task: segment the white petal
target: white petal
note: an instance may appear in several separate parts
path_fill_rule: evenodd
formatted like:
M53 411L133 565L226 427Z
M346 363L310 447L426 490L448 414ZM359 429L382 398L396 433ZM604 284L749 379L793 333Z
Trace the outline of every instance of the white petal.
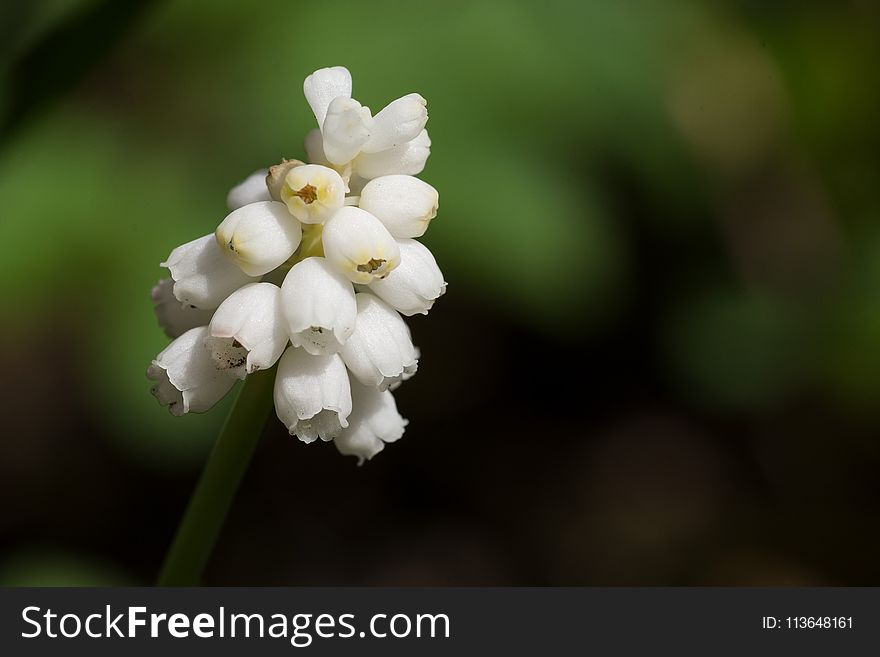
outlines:
M435 300L445 293L447 285L432 253L426 246L413 239L397 240L401 256L401 264L384 279L373 281L369 286L369 290L404 315L425 314L431 309Z
M309 131L304 139L304 147L307 157L309 163L316 164L320 164L326 166L330 164L323 149L323 136L320 129L316 128Z
M340 96L350 97L352 90L352 80L350 72L345 67L335 67L319 69L307 77L304 82L303 89L305 97L315 116L319 127L323 125L328 108L333 99Z
M216 308L230 293L254 279L225 257L216 242L214 234L210 234L177 247L161 265L168 268L174 283L173 295L182 303L196 308L209 309Z
M373 153L361 152L352 163L353 172L363 178L370 179L385 175L398 174L416 175L423 170L430 152L431 141L428 136L427 130L423 130L416 138L405 144L386 150Z
M418 136L424 128L428 118L425 99L417 93L412 93L393 101L375 116L369 140L363 146L363 152L368 153L375 153L404 145Z
M222 338L209 335L205 340L205 346L216 369L226 372L239 379L244 380L247 374L247 369L248 350L232 338Z
M242 182L231 189L227 196L227 207L231 211L254 202L272 200L266 181L267 169L262 169L255 172Z
M412 343L409 330L401 317L395 310L370 293L358 293L356 297L358 310L357 321L354 333L343 346L340 353L345 363L356 379L364 385L385 390L391 385L415 373L418 361L416 350Z
M310 224L322 223L331 217L336 210L343 206L346 189L346 184L338 172L328 167L316 164L310 164L291 169L287 174L281 192L281 196L291 214L303 223Z
M160 326L168 337L175 338L191 328L205 325L209 322L213 312L211 309L199 309L189 305L185 305L176 299L173 292L174 282L172 278L166 278L159 281L157 285L152 288L151 293L155 313Z
M403 436L407 422L398 412L394 398L391 392L363 386L355 381L351 383L353 407L349 420L349 426L333 441L341 454L357 456L359 465L370 459L383 449L386 443L395 442Z
M335 165L343 165L353 159L360 151L362 146L370 137L372 119L369 108L363 106L356 100L344 97L337 97L331 102L322 128L323 140L323 150L326 158Z
M294 265L288 273L281 288L281 308L288 332L294 345L300 346L311 354L316 355L337 352L354 331L357 309L353 288L349 280L335 270L325 258L310 257Z
M325 256L335 268L355 283L366 284L375 279L384 277L398 265L400 259L398 246L389 232L377 218L360 208L347 206L337 211L329 222L325 224L322 235L322 239Z
M272 367L280 357L288 343L287 330L281 315L280 288L270 283L262 282L248 285L241 288L228 297L220 306L214 314L210 324L211 335L215 338L227 339L234 348L236 342L246 350L246 373L252 373L258 370Z
M330 162L325 155L323 147L323 137L319 129L314 129L308 132L304 140L304 146L307 156L308 162L312 164L317 164L331 168L338 172L346 186L346 191L348 191L348 187L351 176L351 162L346 162L345 164L337 166Z
M359 207L376 216L395 238L411 238L423 236L431 220L436 216L439 205L439 196L437 190L429 184L412 176L400 174L383 176L373 179L364 186L360 194Z
M208 410L227 393L236 381L236 377L227 370L217 369L205 344L205 340L209 337L209 330L206 325L188 330L175 340L153 360L147 371L147 377L156 382L151 391L161 404L167 406L173 415L182 415L188 412L202 413Z
M283 203L272 201L265 201L250 204L235 210L227 216L217 229L215 233L217 243L229 260L237 265L249 276L260 276L269 272L285 262L296 250L301 240L302 232L300 223L290 215Z
M333 440L348 424L347 419L352 409L352 402L348 374L342 361L338 355L311 355L301 349L289 347L280 359L275 382L274 395L276 413L291 434L308 444L319 438L325 441Z

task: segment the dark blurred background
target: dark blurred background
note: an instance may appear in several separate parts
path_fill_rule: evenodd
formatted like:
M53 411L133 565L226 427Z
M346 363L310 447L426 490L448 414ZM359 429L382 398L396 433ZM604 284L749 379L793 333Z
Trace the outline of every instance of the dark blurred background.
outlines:
M153 317L149 294L172 247L211 231L225 215L225 192L253 170L302 153L301 140L314 121L300 91L304 76L320 66L345 65L353 72L356 97L375 111L400 95L417 90L428 99L433 152L423 177L441 191L441 210L426 238L451 285L430 315L410 322L422 354L419 375L400 389L397 404L411 422L405 437L360 469L329 445L302 445L271 419L206 575L206 583L235 585L486 584L880 584L880 112L878 4L867 1L424 2L137 2L34 0L3 3L0 18L0 340L6 370L0 385L0 584L144 584L152 582L229 402L202 416L173 418L151 398L144 368L166 342Z

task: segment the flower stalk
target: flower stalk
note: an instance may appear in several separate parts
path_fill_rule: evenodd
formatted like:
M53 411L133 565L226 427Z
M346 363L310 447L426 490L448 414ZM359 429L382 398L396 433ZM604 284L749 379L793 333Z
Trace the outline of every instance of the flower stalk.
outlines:
M199 584L205 567L221 530L228 511L253 454L273 405L274 370L264 370L248 376L221 430L166 557L158 581L158 586L194 586Z

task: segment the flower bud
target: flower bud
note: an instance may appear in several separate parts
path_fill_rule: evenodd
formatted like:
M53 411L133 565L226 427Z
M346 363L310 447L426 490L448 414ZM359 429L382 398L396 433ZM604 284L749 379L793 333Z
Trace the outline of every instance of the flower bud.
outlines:
M281 288L281 309L287 330L293 344L314 355L337 352L354 331L357 310L354 292L350 281L332 268L328 261L321 257L310 257L294 265L288 273Z
M301 240L302 232L300 223L289 214L283 204L275 201L264 201L247 205L230 213L219 226L215 233L217 242L224 254L250 276L261 276L273 270L286 261L296 250Z
M376 178L367 183L362 189L358 205L378 218L395 238L411 238L423 236L430 221L436 216L439 204L439 196L437 190L428 183L409 175L389 175Z
M345 67L335 67L319 69L306 78L303 85L304 95L314 114L320 128L324 123L328 108L332 100L339 96L350 97L352 89L352 80L350 72Z
M305 224L316 224L326 222L343 204L347 187L339 173L328 167L315 164L310 164L294 168L287 173L281 193L282 198L291 214Z
M260 201L267 201L272 200L266 181L266 177L268 172L266 169L261 169L252 174L242 182L237 185L230 190L227 196L227 208L232 211L248 204Z
M208 345L219 355L226 347L225 342L232 348L242 348L245 352L245 372L249 374L261 369L268 369L275 364L288 344L287 332L281 313L280 289L271 283L261 282L247 285L234 292L217 309L210 322L210 332L213 339ZM214 360L222 361L222 355Z
M389 232L377 218L360 208L347 206L337 211L331 220L325 224L322 235L322 239L325 256L336 269L341 272L354 283L367 284L376 279L385 277L398 265L400 259L398 246Z
M398 313L374 295L367 293L357 293L356 298L358 311L355 331L342 348L340 353L345 363L356 379L366 386L387 390L389 386L412 376L417 368L417 353L408 328Z
M373 281L369 286L369 290L403 315L427 314L433 305L435 300L444 294L447 285L432 253L426 246L413 239L397 240L401 256L401 264L384 279Z
M345 367L338 354L326 355L311 355L301 349L289 347L279 361L274 390L276 414L285 425L291 435L295 435L304 442L310 443L319 438L324 441L333 440L348 424L347 418L353 409L348 375Z
M363 145L362 150L366 153L375 153L403 145L417 137L424 128L428 118L425 99L417 93L412 93L393 101L378 113L374 118L369 139Z
M175 248L161 266L168 268L174 281L173 294L181 303L194 308L207 309L214 309L233 291L255 279L225 258L212 233Z
M188 330L176 339L154 359L147 371L147 377L156 382L150 391L163 406L167 406L172 415L179 416L189 412L203 413L207 411L229 391L236 381L236 376L230 371L217 368L205 343L210 334L207 325Z
M360 151L362 146L370 137L370 129L372 125L372 119L369 108L363 106L357 101L351 98L343 97L337 97L331 102L321 131L323 136L323 150L326 158L335 165L343 165L353 159Z
M430 152L431 141L426 130L422 130L417 137L408 142L392 148L374 153L361 152L352 163L353 173L365 179L371 179L381 176L396 174L416 175L423 170Z
M370 459L384 449L385 443L395 442L402 437L408 422L399 413L392 393L364 386L355 381L351 385L353 407L349 420L349 424L333 442L342 455L352 455L358 457L358 465L362 465L364 461Z

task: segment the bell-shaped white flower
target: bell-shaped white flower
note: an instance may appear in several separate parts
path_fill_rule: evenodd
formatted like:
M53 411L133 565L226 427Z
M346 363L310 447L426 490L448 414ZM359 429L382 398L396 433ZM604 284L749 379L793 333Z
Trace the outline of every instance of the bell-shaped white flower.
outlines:
M337 211L332 218L323 228L322 241L325 256L336 269L341 272L354 283L367 284L374 280L388 275L400 262L399 248L393 237L379 220L368 212L356 207L346 206Z
M352 163L352 172L365 179L371 179L381 176L396 174L416 175L422 171L430 154L431 141L426 130L422 130L416 138L404 144L385 150L374 153L361 152Z
M202 309L215 309L230 293L254 279L225 257L216 242L214 234L210 234L175 248L161 266L168 268L174 282L173 295L184 305Z
M345 182L337 171L328 167L316 164L310 164L292 168L287 174L281 192L281 196L291 214L304 224L315 224L322 223L331 217L343 204L347 187Z
M338 66L317 70L306 78L303 85L304 95L314 114L319 126L323 126L330 103L337 97L350 97L352 90L352 80L350 72L344 67Z
M353 288L350 281L334 269L326 259L321 257L309 257L294 265L287 274L281 288L281 310L291 342L311 354L316 355L338 352L342 345L353 333L356 321L357 309Z
M147 371L147 377L156 382L151 389L152 394L174 415L179 416L189 412L201 413L207 411L229 391L236 381L235 373L229 369L218 369L206 344L206 339L210 337L207 325L188 330L176 339L153 360Z
M426 106L427 102L420 94L412 93L393 101L378 113L373 120L369 138L362 146L363 153L375 153L404 145L418 136L424 128L428 118Z
M242 182L237 185L230 190L227 196L227 208L232 211L249 204L261 201L268 201L272 200L266 181L268 169L261 169L252 174Z
M310 443L319 438L325 441L333 440L348 424L347 419L352 409L352 403L349 379L345 366L338 354L324 355L312 355L299 348L289 347L279 361L274 390L274 399L277 416L285 425L291 435L295 435L304 442Z
M222 361L222 356L216 357L232 348L243 348L246 352L244 371L249 374L258 370L272 367L280 357L288 343L287 330L281 314L280 288L270 283L261 282L247 285L234 292L217 309L210 322L210 333L212 338L207 345L214 351L216 360Z
M373 121L369 108L363 106L357 101L351 98L339 96L331 102L321 130L323 137L323 150L327 159L335 165L343 165L353 159L360 151L365 142L370 138Z
M344 455L352 455L358 457L358 465L362 465L364 461L370 459L384 449L386 443L395 442L402 437L408 422L398 412L392 392L364 386L355 381L351 383L353 407L349 420L349 426L333 441L339 452Z
M392 308L372 294L361 292L356 295L358 313L355 331L342 347L340 353L346 365L358 381L365 385L383 390L415 373L418 361L417 351L412 342L410 332L400 315Z
M216 240L223 253L245 273L255 277L266 274L285 262L296 250L302 238L302 229L300 223L289 214L284 204L276 201L262 201L244 206L233 211L220 224L215 232Z
M397 240L401 256L401 264L384 279L373 281L369 286L369 290L403 315L427 314L437 299L445 293L447 285L432 253L426 246L413 239Z
M378 177L367 183L361 191L358 206L378 218L395 238L413 238L423 236L431 220L436 216L439 205L439 194L433 186L413 176L396 174Z
M214 310L196 308L192 306L182 304L173 294L174 281L170 278L161 279L151 290L151 296L156 316L160 326L168 337L173 339L192 328L208 324Z

